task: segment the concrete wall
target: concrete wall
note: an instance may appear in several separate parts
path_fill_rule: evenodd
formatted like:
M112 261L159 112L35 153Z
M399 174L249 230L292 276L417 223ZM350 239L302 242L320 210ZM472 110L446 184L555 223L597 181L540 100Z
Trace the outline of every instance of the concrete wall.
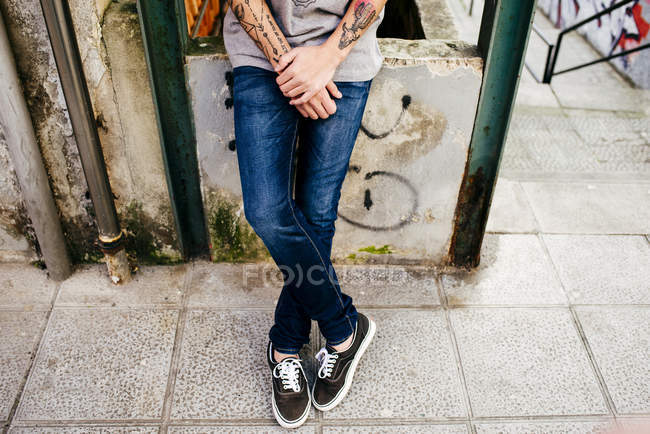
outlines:
M585 36L598 51L604 55L615 54L650 42L650 0L637 0L581 27L577 30ZM564 29L579 21L595 14L614 4L616 0L607 0L596 2L589 0L577 0L560 2L559 0L538 0L538 6L558 28ZM634 82L640 88L650 88L650 48L641 51L616 58L610 61L615 67Z
M69 0L85 74L94 108L110 179L122 225L129 231L128 250L142 261L173 261L178 259L177 240L173 222L139 26L134 1L112 2L108 0ZM26 97L72 256L75 261L97 261L101 256L93 245L96 235L87 189L40 6L39 0L0 0L0 8L9 31ZM0 179L9 179L6 169Z
M32 238L32 231L29 226L30 222L25 216L20 189L9 154L2 126L0 124L0 262L19 261L29 261L37 259L36 253L28 241L26 235Z
M374 80L359 136L351 160L351 168L343 187L333 254L338 260L395 262L418 261L441 262L448 249L457 197L465 165L481 81L482 62L474 47L459 41L383 39L380 46L385 57L384 67ZM225 54L188 58L187 70L197 133L199 160L206 213L212 221L213 246L218 247L224 243L224 231L216 224L221 220L211 217L230 209L228 224L236 223L244 234L251 230L244 221L236 156L230 81L231 66ZM248 252L242 249L242 259L256 259L260 250L253 248Z

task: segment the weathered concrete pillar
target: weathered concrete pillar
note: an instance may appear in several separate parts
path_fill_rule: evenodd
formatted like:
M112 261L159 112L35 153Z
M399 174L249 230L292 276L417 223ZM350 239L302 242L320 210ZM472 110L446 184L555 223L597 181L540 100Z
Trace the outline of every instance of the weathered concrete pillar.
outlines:
M49 275L56 280L66 279L71 274L71 265L57 211L48 182L47 176L33 129L30 116L26 105L16 70L16 66L7 35L3 19L0 14L0 82L4 83L0 89L0 125L4 132L21 190L25 206L32 222Z

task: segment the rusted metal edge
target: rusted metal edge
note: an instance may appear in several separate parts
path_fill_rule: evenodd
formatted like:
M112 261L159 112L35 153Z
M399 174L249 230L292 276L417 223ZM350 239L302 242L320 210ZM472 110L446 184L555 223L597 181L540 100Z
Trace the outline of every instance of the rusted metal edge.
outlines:
M454 227L447 259L448 264L458 267L471 268L478 266L480 261L480 252L490 208L492 196L497 179L500 161L506 138L532 22L535 0L490 0L485 3L479 41L479 48L486 58L483 79L465 171L459 193L454 222Z

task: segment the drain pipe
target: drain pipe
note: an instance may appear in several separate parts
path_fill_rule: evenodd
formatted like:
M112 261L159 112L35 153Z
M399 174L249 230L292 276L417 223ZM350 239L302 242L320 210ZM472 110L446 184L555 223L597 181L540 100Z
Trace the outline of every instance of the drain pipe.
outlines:
M94 208L98 234L98 245L104 254L111 279L116 285L130 280L130 269L124 248L126 234L120 228L100 143L91 102L87 87L70 12L67 0L41 0L42 9L60 79L90 195Z
M66 279L71 273L72 268L59 218L46 173L18 76L14 57L7 34L2 15L0 13L0 59L0 82L4 84L0 88L0 127L5 137L21 191L21 195L35 232L43 259L50 277L57 281Z

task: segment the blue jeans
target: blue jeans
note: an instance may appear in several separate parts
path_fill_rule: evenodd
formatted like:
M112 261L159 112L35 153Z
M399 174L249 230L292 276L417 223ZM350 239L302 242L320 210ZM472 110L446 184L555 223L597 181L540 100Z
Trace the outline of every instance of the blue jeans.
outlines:
M236 146L246 219L265 244L284 277L284 285L275 310L274 324L268 335L276 351L293 355L309 342L311 319L318 321L320 331L330 344L340 343L353 333L358 317L351 298L342 292L330 258L341 188L348 169L349 160L360 126L371 82L336 82L343 97L336 101L338 111L326 119L304 119L288 101L275 83L276 73L252 66L243 66L233 69L233 91Z

